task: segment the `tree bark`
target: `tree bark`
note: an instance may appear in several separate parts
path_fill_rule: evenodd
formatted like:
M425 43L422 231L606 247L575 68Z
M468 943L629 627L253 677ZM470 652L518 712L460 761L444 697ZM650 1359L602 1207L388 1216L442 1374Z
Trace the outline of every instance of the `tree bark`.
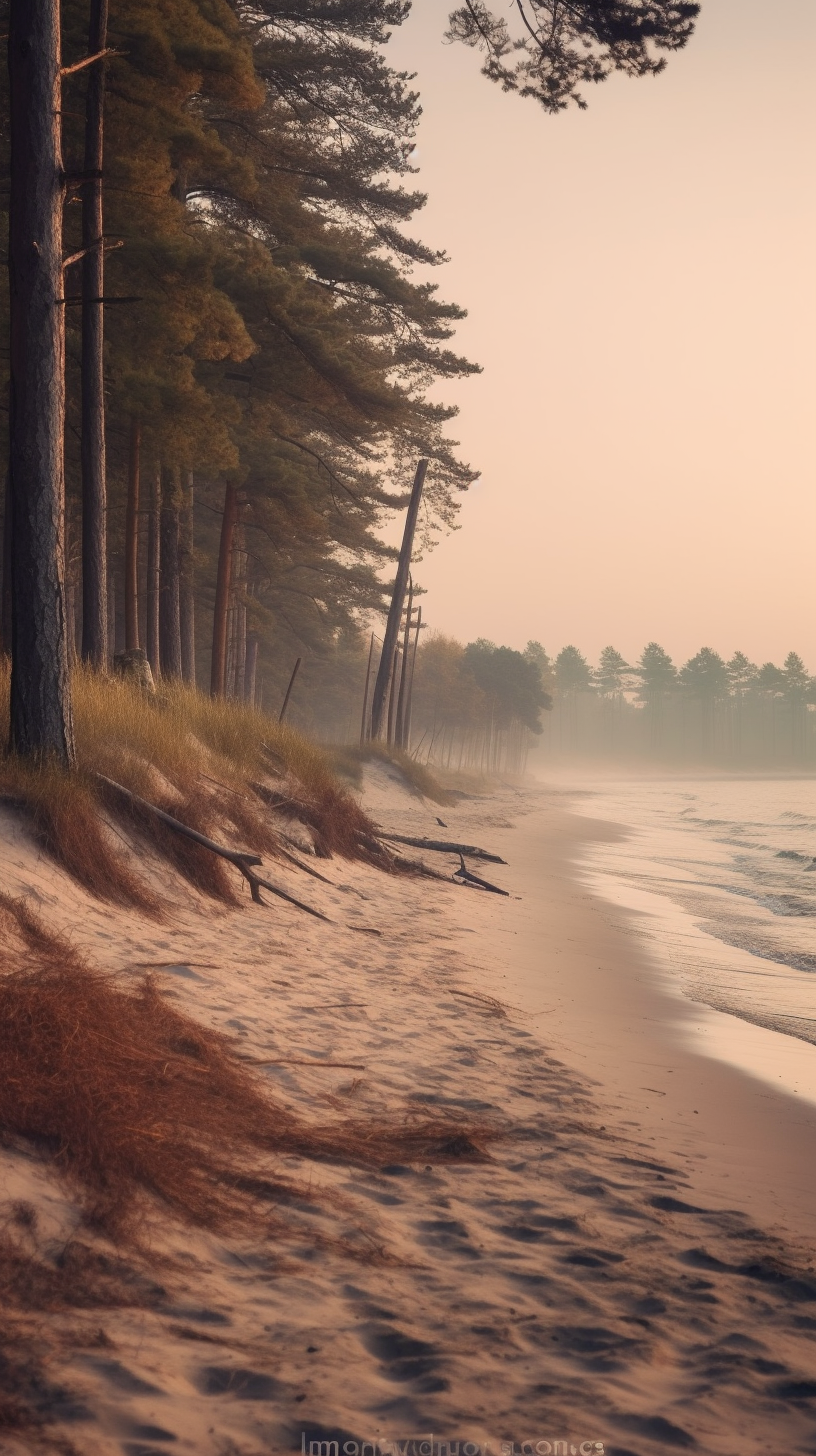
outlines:
M0 599L0 653L10 658L11 648L11 554L12 550L11 531L11 495L10 474L7 468L6 474L4 497L2 569L2 595Z
M420 604L417 611L416 633L413 647L405 713L404 734L404 747L406 751L410 752L412 725L414 683L418 646L421 627L422 609Z
M138 551L140 496L140 468L141 422L135 413L130 423L128 475L128 490L126 508L125 537L125 650L139 649L138 576Z
M161 675L169 679L180 679L182 674L180 622L179 569L180 487L178 468L164 467L161 474L159 605L159 654Z
M104 60L89 66L86 99L84 171L91 175L82 187L82 269L81 438L83 617L82 658L99 670L106 670L108 661L107 584L106 457L104 381L104 306L102 302L104 283L103 207L102 179L105 73ZM96 55L106 47L108 0L91 0L87 54Z
M51 757L68 768L75 760L67 645L64 570L64 436L65 386L62 226L64 183L61 149L60 0L10 0L9 39L11 175L9 244L11 365L10 438L12 561L12 652L10 746L15 752L40 759Z
M233 543L234 533L238 515L238 494L236 486L231 482L226 482L216 585L211 666L211 696L222 698L225 694L228 614L230 598Z
M179 533L179 597L182 676L185 682L194 685L196 676L195 665L194 569L193 554L194 545L193 520L194 481L193 472L188 471L186 486L182 498Z
M252 706L255 706L259 639L253 632L247 637L244 685L244 700Z
M146 653L155 680L160 674L159 649L159 584L160 562L160 507L161 465L157 463L153 478L148 519L146 607Z
M387 702L388 689L397 645L411 560L415 530L428 461L422 458L418 463L409 504L391 604L388 616L379 668L373 692L372 705L371 737L376 740L381 737Z
M396 745L403 750L405 746L405 718L407 683L409 667L409 654L413 609L414 588L412 580L409 574L409 590L403 641L396 720Z

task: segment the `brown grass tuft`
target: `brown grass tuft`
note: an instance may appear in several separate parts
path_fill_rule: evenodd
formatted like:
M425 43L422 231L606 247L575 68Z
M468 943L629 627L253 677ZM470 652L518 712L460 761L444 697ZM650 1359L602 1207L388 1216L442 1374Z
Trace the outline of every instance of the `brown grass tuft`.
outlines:
M259 1151L373 1166L431 1156L439 1159L483 1156L477 1145L479 1130L451 1119L396 1123L345 1120L322 1126L309 1125L272 1100L260 1076L237 1059L230 1039L197 1023L168 1004L151 976L129 986L89 966L64 939L49 936L25 907L0 896L4 974L0 974L0 1132L24 1138L40 1146L80 1194L88 1224L124 1235L145 1211L146 1198L158 1199L181 1218L201 1226L224 1227L251 1215L253 1204L247 1192L261 1180L283 1193L287 1180L270 1183L270 1173L257 1165Z
M123 679L105 677L79 665L72 678L79 773L67 774L52 765L35 769L10 755L0 761L0 792L30 814L41 843L66 870L95 896L161 917L163 904L136 872L133 853L117 842L115 827L105 823L99 807L136 845L167 861L202 892L230 905L239 903L235 879L222 861L102 788L94 775L102 774L192 827L233 847L274 855L278 842L274 823L259 802L258 783L275 776L287 793L261 792L268 810L280 798L297 801L289 810L310 824L318 854L338 854L390 867L389 857L373 843L374 826L336 776L327 754L298 734L244 704L212 700L182 684L164 685L154 698ZM8 670L0 658L0 736L8 732Z
M106 827L100 815L98 801L92 786L82 774L67 775L55 765L34 766L8 755L0 766L0 781L4 790L29 818L38 842L74 879L93 895L119 905L140 910L154 918L161 918L162 902L133 871L125 857L114 848L112 832Z

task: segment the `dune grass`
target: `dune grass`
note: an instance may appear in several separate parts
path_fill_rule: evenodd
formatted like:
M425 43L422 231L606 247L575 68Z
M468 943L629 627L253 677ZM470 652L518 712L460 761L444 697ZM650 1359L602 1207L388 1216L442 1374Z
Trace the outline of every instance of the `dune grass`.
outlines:
M217 858L189 840L184 840L101 785L96 775L103 775L208 836L222 834L233 847L274 854L277 840L268 807L300 816L312 827L318 852L370 858L363 842L374 828L351 794L340 784L325 753L296 732L244 703L211 699L182 684L163 684L153 697L125 679L97 674L79 665L73 673L73 699L78 771L67 775L55 765L33 766L11 755L0 759L0 794L27 810L43 845L84 887L102 898L161 916L161 902L137 873L138 856L124 850L104 821L117 821L131 840L149 846L203 893L230 904L239 902L234 877ZM0 740L8 736L9 676L7 664L0 664ZM270 793L270 782L280 782L281 794Z
M311 1125L273 1099L260 1074L239 1060L235 1041L196 1022L168 1002L152 978L127 983L93 968L66 939L50 933L25 903L0 895L0 1134L21 1137L41 1148L80 1198L86 1223L121 1239L134 1231L149 1206L158 1204L192 1225L233 1229L257 1212L258 1202L275 1202L291 1190L291 1183L259 1162L260 1154L295 1154L305 1158L377 1166L416 1158L481 1160L476 1128L452 1117L387 1122L340 1119L330 1124Z

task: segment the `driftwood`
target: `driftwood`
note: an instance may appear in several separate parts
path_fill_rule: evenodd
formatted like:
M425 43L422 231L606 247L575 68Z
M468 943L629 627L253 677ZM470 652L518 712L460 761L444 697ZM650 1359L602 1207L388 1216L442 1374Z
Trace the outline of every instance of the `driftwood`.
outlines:
M460 869L454 871L454 875L465 883L480 887L485 890L507 897L509 897L509 892L479 877L472 874L465 866L464 859L460 852Z
M451 876L426 866L423 862L396 855L391 855L391 863L397 868L429 878L441 881L450 885L456 885L457 881Z
M282 845L278 845L277 852L284 858L307 874L325 884L335 888L341 888L315 870L310 866L305 864L293 854L287 850Z
M328 920L322 913L299 901L281 889L255 874L252 866L263 865L262 857L252 852L228 849L180 821L165 811L145 800L120 784L100 774L95 774L98 781L122 796L130 803L150 813L175 832L190 839L215 854L235 865L249 883L252 898L255 903L263 904L260 894L261 887L319 919Z
M455 842L431 840L426 838L417 838L381 831L382 838L391 842L403 844L422 849L453 853L466 854L470 857L477 858L494 863L503 864L507 863L502 858L478 847L465 845Z

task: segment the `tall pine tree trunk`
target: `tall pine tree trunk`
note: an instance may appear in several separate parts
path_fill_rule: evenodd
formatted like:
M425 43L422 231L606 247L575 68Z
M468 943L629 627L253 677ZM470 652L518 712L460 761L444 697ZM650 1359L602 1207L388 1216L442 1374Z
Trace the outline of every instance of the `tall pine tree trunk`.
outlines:
M177 679L181 677L181 650L179 592L179 545L180 499L179 473L177 468L164 467L161 474L159 605L159 649L160 669L163 677Z
M10 656L11 650L11 498L10 473L8 468L6 472L4 496L2 568L2 590L0 598L0 651L5 656Z
M62 223L64 185L61 140L60 20L59 0L10 0L9 39L11 175L9 252L11 349L10 438L12 561L12 654L10 747L18 753L71 766L75 759L67 646L64 573L64 470L63 449L65 389Z
M103 207L102 177L105 74L104 61L90 65L87 85L84 170L89 175L83 186L82 215L82 246L86 253L82 260L82 351L81 360L82 408L81 431L83 619L82 659L102 671L108 668L106 471L105 418L103 350L104 332L103 288L104 284ZM97 55L106 45L108 10L108 0L91 0L88 46L88 55Z
M159 583L160 561L160 501L161 467L158 462L154 471L148 517L146 604L146 653L155 680L160 674L159 649Z
M195 685L195 640L193 551L194 547L193 522L193 510L194 488L193 473L189 470L181 506L179 540L179 596L182 676L185 682Z
M247 638L244 683L244 699L251 707L255 705L257 689L257 669L259 646L259 640L256 634L252 633Z
M231 482L226 482L220 541L215 600L211 669L211 696L224 697L226 688L227 640L231 585L231 577L234 533L238 515L238 495L236 486Z
M128 473L128 488L126 508L125 535L124 587L125 595L125 650L139 649L138 572L138 549L139 531L141 423L135 413L130 423Z
M116 630L117 626L116 611L116 593L115 576L113 570L109 568L107 579L106 606L107 618L107 629L106 636L107 648L105 665L106 669L111 663L117 649L116 642Z

